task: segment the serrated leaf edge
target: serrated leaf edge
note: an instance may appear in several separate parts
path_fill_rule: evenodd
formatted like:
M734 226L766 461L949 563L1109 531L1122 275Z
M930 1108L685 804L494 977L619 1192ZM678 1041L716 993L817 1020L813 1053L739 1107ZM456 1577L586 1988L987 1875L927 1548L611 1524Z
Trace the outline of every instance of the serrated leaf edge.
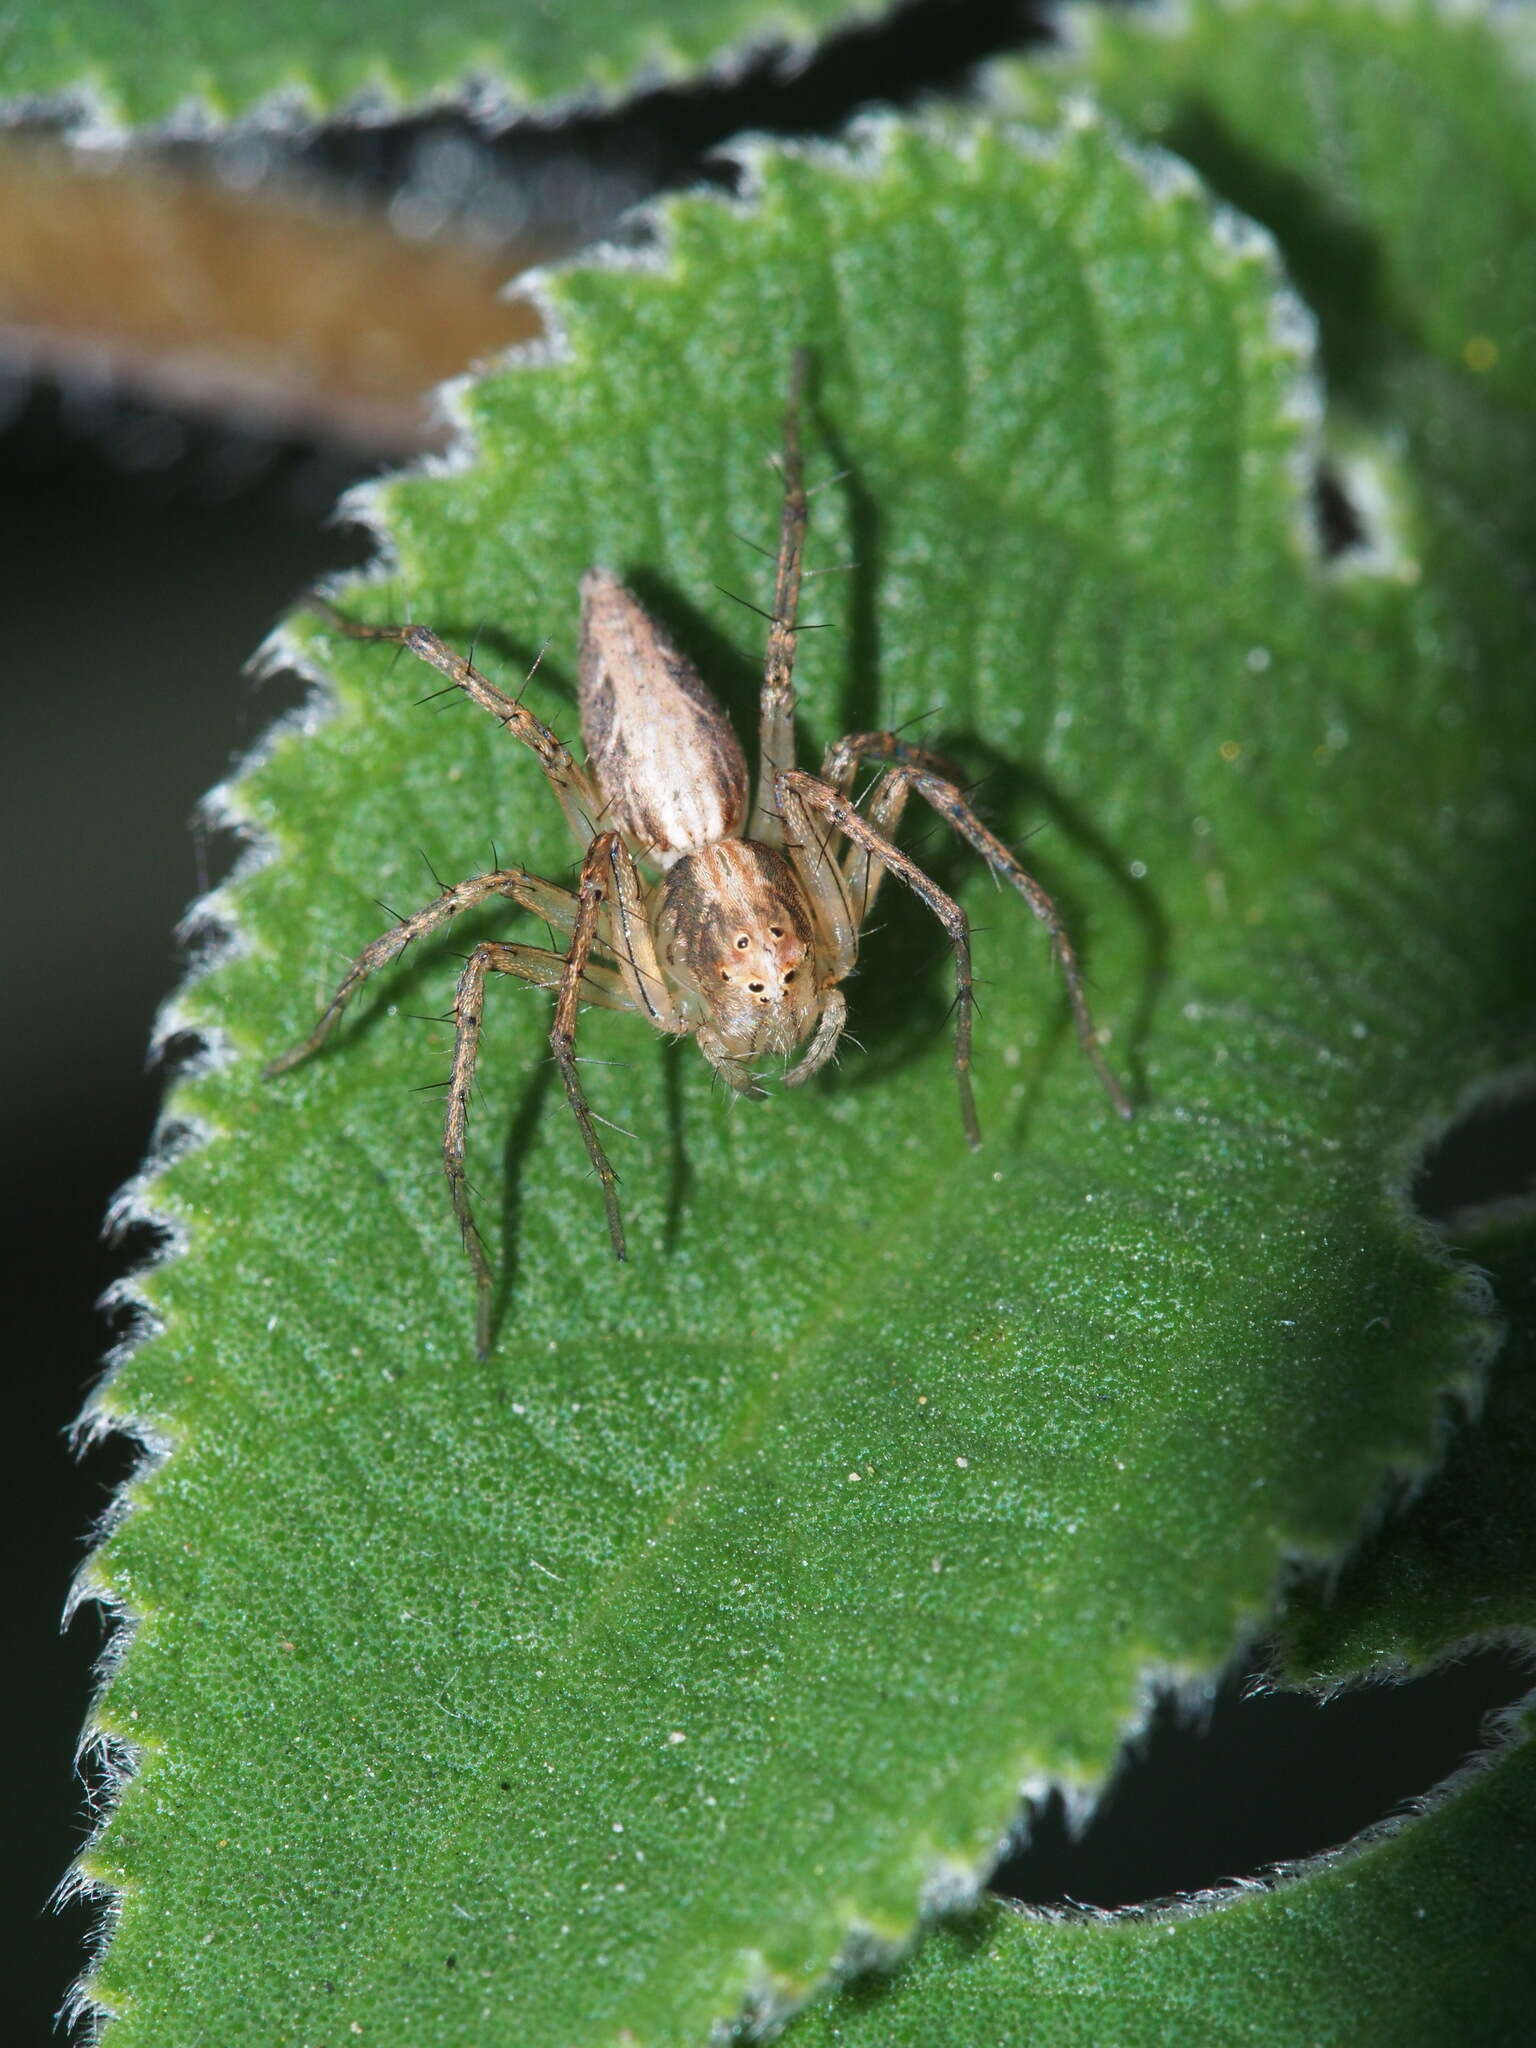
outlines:
M158 119L139 124L123 118L108 68L97 64L70 83L46 92L22 92L0 99L0 129L44 123L81 149L105 151L171 142L199 142L257 136L300 142L322 126L378 127L434 113L456 113L477 126L493 131L536 117L542 124L615 111L658 91L685 84L699 90L732 88L754 67L776 57L787 75L804 68L828 40L873 26L894 8L895 0L844 0L843 18L819 26L808 22L793 0L778 0L773 15L699 64L688 61L662 31L619 81L609 86L598 74L567 92L542 95L510 64L500 68L488 49L461 70L413 91L403 86L383 53L376 58L377 77L331 104L301 74L267 91L234 114L226 113L205 93L187 94Z

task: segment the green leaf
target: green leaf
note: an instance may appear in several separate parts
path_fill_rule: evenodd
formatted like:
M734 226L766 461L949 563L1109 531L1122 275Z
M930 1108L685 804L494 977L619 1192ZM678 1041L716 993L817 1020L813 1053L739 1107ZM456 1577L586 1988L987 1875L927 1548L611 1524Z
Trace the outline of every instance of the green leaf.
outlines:
M1389 2041L1403 2048L1438 2048L1449 2036L1479 2048L1497 2048L1517 2037L1536 1974L1536 1925L1528 1909L1533 1880L1530 1816L1536 1800L1536 1752L1526 1732L1508 1757L1471 1773L1429 1813L1266 1890L1215 1897L1145 1919L1049 1921L995 1901L962 1925L938 1931L894 1978L866 1980L795 2022L785 2039L796 2048L970 2048L978 2043L1040 2041L1058 2048L1154 2048L1165 2040L1197 2041L1212 2048L1343 2048L1352 2041Z
M1425 567L1448 584L1477 591L1485 642L1503 630L1511 662L1529 645L1533 613L1527 564L1536 548L1536 170L1536 20L1527 9L1452 8L1422 0L1193 0L1177 10L1074 8L1075 54L1063 63L1000 67L994 81L999 99L1039 114L1085 86L1137 135L1177 151L1228 202L1272 231L1297 286L1316 313L1342 471L1377 527L1392 524L1392 465L1362 454L1348 423L1367 422L1413 467L1432 521Z
M875 13L877 0L667 0L665 5L633 9L619 0L564 0L557 6L462 0L450 8L403 5L400 0L351 0L324 7L274 0L259 8L146 0L128 10L112 0L60 0L12 10L0 29L0 98L86 97L96 117L116 125L159 122L193 109L199 117L225 120L280 105L319 115L359 106L399 108L472 96L505 109L591 93L611 96L704 69L726 69L753 50L780 44L803 48L828 29Z
M1462 627L1521 662L1536 616L1528 564L1536 547L1536 47L1529 14L1339 0L1199 0L1179 13L1076 11L1076 51L1066 63L1000 69L998 97L1042 112L1086 84L1141 136L1178 149L1225 198L1272 229L1288 268L1317 310L1341 470L1389 539L1395 480L1406 462L1424 483L1413 542L1422 571L1468 596ZM1492 1393L1492 1425L1455 1441L1448 1462L1403 1527L1391 1522L1350 1566L1331 1602L1308 1595L1290 1615L1293 1668L1337 1678L1380 1661L1428 1662L1459 1640L1533 1620L1533 1539L1524 1503L1533 1444L1524 1411L1526 1329L1522 1325ZM1488 1239L1500 1290L1517 1310L1529 1283L1504 1237L1515 1221ZM1370 434L1389 433L1398 453L1388 461Z
M1010 90L1040 107L1082 83L1139 134L1173 147L1242 210L1272 226L1325 332L1324 353L1332 385L1370 387L1395 356L1413 352L1464 367L1488 389L1523 404L1536 369L1536 343L1518 313L1536 289L1536 253L1530 246L1535 101L1528 64L1536 46L1530 17L1518 9L1448 9L1432 0L1191 0L1179 8L1104 9L1078 5L1067 16L1075 49L1065 62L1004 68Z
M89 1989L118 2018L111 2043L269 2040L694 2042L747 2001L772 2012L980 1880L1030 1778L1101 1775L1150 1669L1209 1667L1265 1612L1282 1557L1341 1547L1385 1475L1429 1460L1440 1391L1474 1384L1491 1335L1485 1295L1412 1221L1404 1192L1423 1130L1518 1047L1535 974L1523 933L1532 705L1493 606L1426 574L1334 575L1316 561L1306 516L1314 417L1301 322L1267 254L1164 162L1133 159L1089 123L1057 135L876 126L856 154L764 155L749 201L671 204L664 264L569 271L549 283L565 349L463 389L474 460L373 495L392 571L349 603L471 638L511 688L549 634L529 703L569 724L577 578L594 561L627 573L746 718L757 649L721 583L763 599L765 572L732 533L772 544L776 427L792 345L811 347L812 565L827 568L800 671L807 738L930 714L924 731L981 776L988 818L1029 852L1083 942L1111 1054L1145 1095L1136 1124L1118 1124L1072 1042L1037 928L936 838L922 852L980 922L982 1154L962 1145L946 1041L947 969L934 927L891 890L850 992L862 1054L804 1094L722 1105L700 1060L620 1016L587 1020L596 1106L622 1123L632 1263L608 1259L597 1198L544 1055L545 1001L517 990L489 1012L471 1174L504 1282L495 1354L474 1360L470 1289L440 1183L432 1097L463 929L393 971L319 1059L272 1085L258 1077L393 906L502 855L560 874L570 855L532 759L380 650L305 631L339 698L334 717L279 740L230 801L277 853L220 897L239 948L181 996L172 1021L211 1035L222 1056L175 1088L171 1113L202 1136L147 1191L185 1248L142 1282L158 1331L121 1365L98 1409L167 1448L93 1568L138 1627L98 1718L139 1764L84 1871L119 1901L114 1940Z
M1306 1588L1287 1608L1284 1646L1289 1667L1312 1678L1344 1679L1391 1662L1425 1665L1472 1639L1536 1634L1536 1502L1531 1481L1536 1468L1536 1234L1529 1217L1510 1216L1494 1220L1472 1240L1511 1323L1476 1427L1457 1433L1442 1467L1401 1515L1388 1520L1349 1561L1335 1586Z
M1530 1819L1536 1804L1536 1758L1527 1711L1502 1731L1510 1747L1440 1790L1426 1812L1280 1878L1270 1891L1223 1894L1142 1917L1051 1920L1000 1903L933 1938L897 1977L860 1984L797 2021L788 2037L795 2047L935 2048L1015 2037L1026 2014L1031 2039L1113 2048L1178 2037L1220 2044L1344 2043L1360 2038L1436 2048L1453 2012L1456 2039L1491 2044L1511 2039L1510 2015L1536 1983L1536 1926L1527 1908L1535 1878ZM1536 1536L1530 1478L1536 1459L1536 1228L1511 1215L1478 1236L1510 1328L1478 1424L1459 1433L1443 1466L1405 1514L1389 1521L1349 1563L1331 1600L1305 1594L1286 1618L1290 1663L1334 1678L1379 1669L1384 1660L1427 1662L1471 1637L1536 1633Z
M1519 634L1529 595L1519 563L1533 529L1531 312L1532 96L1510 47L1526 32L1518 17L1483 19L1446 10L1269 4L1185 9L1179 17L1091 15L1079 71L1143 132L1176 145L1231 200L1264 219L1322 317L1321 340L1331 391L1359 416L1389 428L1428 485L1417 538L1438 580L1475 592L1484 643ZM1510 1729L1511 1752L1443 1790L1427 1816L1300 1872L1271 1890L1139 1918L1050 1922L1001 1904L934 1938L895 1980L863 1984L797 2022L792 2041L932 2047L1018 2036L1107 2047L1185 2037L1219 2043L1443 2042L1450 2013L1458 2040L1501 2043L1536 1975L1529 1824L1536 1783L1528 1717ZM1530 1638L1536 1619L1536 1532L1531 1518L1532 1368L1536 1358L1536 1245L1528 1218L1506 1215L1470 1237L1512 1325L1476 1426L1457 1432L1441 1470L1347 1562L1336 1584L1311 1581L1289 1602L1283 1641L1291 1671L1335 1679L1436 1659L1471 1639ZM1059 73L1013 72L1004 93L1039 110L1059 98ZM1347 454L1352 437L1334 414L1331 438ZM1366 503L1376 520L1391 509L1377 492Z

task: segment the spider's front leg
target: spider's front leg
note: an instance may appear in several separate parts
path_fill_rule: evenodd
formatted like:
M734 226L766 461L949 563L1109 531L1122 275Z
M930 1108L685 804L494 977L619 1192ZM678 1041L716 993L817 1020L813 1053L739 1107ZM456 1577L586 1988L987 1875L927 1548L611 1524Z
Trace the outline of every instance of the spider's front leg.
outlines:
M797 620L808 512L799 429L800 403L809 364L808 352L800 348L793 357L785 411L782 468L784 490L774 595L759 712L759 762L755 801L746 836L759 843L779 847L785 838L775 796L777 776L795 766L794 718L796 703L793 676L797 637Z
M953 778L953 768L939 756L910 744L892 732L851 734L829 748L823 766L824 783L844 793L850 789L859 761L877 761L889 764L876 789L875 803L884 802L886 815L900 815L899 783L915 791L983 857L994 876L1016 890L1045 929L1067 990L1079 1042L1098 1075L1117 1113L1128 1120L1134 1113L1125 1089L1106 1061L1085 992L1081 967L1057 906L1041 885L1024 870L1010 850L985 827Z
M937 917L951 939L956 976L954 1063L965 1131L972 1148L981 1144L970 1076L974 994L968 923L962 908L897 847L862 816L848 797L825 781L800 770L781 772L776 783L778 805L789 833L790 854L837 955L837 979L851 971L857 944L841 865L829 853L821 819L905 883Z

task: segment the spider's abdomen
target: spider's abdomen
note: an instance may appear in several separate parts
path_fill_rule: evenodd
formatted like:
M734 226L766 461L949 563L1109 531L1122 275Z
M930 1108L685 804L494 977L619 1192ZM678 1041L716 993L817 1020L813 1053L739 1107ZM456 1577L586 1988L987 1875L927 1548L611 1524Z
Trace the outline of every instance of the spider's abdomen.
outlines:
M581 584L580 716L589 766L606 804L601 824L619 829L636 848L667 868L681 856L737 834L745 817L749 781L741 747L726 718L694 669L612 571L591 569Z

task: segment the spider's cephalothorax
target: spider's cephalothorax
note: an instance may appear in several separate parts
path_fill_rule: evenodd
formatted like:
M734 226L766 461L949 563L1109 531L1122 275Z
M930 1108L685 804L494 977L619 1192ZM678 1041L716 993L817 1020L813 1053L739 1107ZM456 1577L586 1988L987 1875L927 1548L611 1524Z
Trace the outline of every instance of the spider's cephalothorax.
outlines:
M491 1274L471 1211L464 1161L466 1123L488 975L507 974L557 990L551 1045L590 1159L603 1189L613 1250L622 1259L626 1246L614 1180L580 1081L574 1043L582 1004L639 1012L664 1033L693 1036L716 1073L741 1094L762 1093L755 1061L805 1050L782 1079L798 1086L832 1057L847 1017L841 986L856 965L860 931L887 871L913 890L942 923L952 942L957 984L955 1062L967 1137L980 1142L970 1085L972 985L968 923L962 910L892 840L909 794L920 794L1024 899L1046 928L1070 998L1080 1039L1120 1114L1130 1107L1101 1053L1074 952L1052 901L976 816L944 761L886 731L849 735L828 749L818 776L795 767L793 667L806 507L797 424L805 358L796 356L786 414L781 535L760 712L760 762L750 816L747 767L735 733L693 666L613 572L593 567L581 581L580 699L584 765L540 722L425 627L363 625L315 599L315 609L350 637L401 643L437 668L535 753L584 854L576 891L511 867L459 882L362 951L306 1041L267 1068L278 1074L319 1048L358 986L411 942L494 895L510 899L568 937L565 952L490 940L475 946L459 978L444 1140L445 1173L479 1292L478 1347L490 1343ZM861 801L852 794L858 767L870 761L881 771Z
M748 1061L759 1054L788 1055L812 1032L827 997L813 909L789 859L779 850L753 840L731 838L681 856L666 873L659 894L655 931L663 969L676 988L680 1008L714 1060Z

